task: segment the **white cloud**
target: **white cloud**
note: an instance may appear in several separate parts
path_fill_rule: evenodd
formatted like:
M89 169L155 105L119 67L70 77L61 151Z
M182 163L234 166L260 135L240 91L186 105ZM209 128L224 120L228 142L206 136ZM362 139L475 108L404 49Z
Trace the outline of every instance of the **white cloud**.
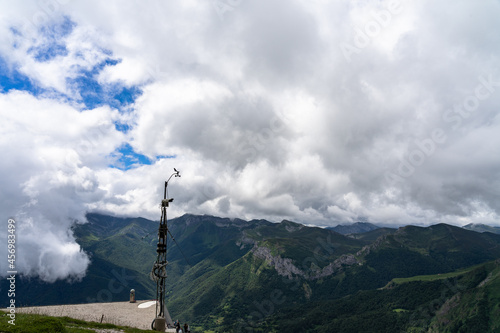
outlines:
M104 194L99 185L95 169L106 167L108 163L107 154L120 144L124 137L115 130L112 120L117 116L107 107L84 112L80 112L67 105L54 100L33 97L28 93L15 91L5 94L0 94L0 109L1 123L0 150L4 158L0 163L0 184L2 188L0 204L4 220L12 216L17 222L17 243L19 247L18 267L20 272L37 274L46 281L69 277L76 278L83 276L89 261L86 254L82 253L69 228L77 220L83 222L90 203L102 200ZM0 231L3 238L7 229ZM5 253L6 248L0 250Z
M76 249L71 234L66 232L73 218L81 219L88 209L121 215L157 218L163 183L175 166L183 175L170 184L174 201L169 214L203 213L244 218L288 219L325 226L359 219L388 224L448 222L461 225L472 222L500 223L498 174L500 78L498 53L498 3L492 0L480 2L458 1L403 3L388 17L386 12L395 1L309 2L284 1L230 2L227 12L218 10L209 2L79 2L54 0L55 8L48 9L35 2L3 6L0 34L0 55L10 70L25 74L33 83L48 90L37 96L11 91L0 95L2 121L0 142L2 153L11 157L0 163L5 215L25 217L40 230L49 225L50 234L61 241L43 257L75 258L81 264L64 272L49 269L45 274L37 264L26 261L26 268L47 277L78 276L86 260ZM68 80L79 76L79 69L91 69L108 57L121 62L92 74L101 87L120 85L142 89L142 95L120 112L107 107L81 112L79 92ZM63 21L65 17L75 24L71 33L59 39L68 52L44 62L37 62L29 48L46 43L48 39L38 27ZM125 170L110 168L112 153L124 142L151 159L153 164ZM115 130L114 121L131 126L127 134ZM347 58L342 43L357 47ZM60 199L66 208L51 214ZM74 98L70 102L53 91ZM13 33L11 27L19 27L20 34Z

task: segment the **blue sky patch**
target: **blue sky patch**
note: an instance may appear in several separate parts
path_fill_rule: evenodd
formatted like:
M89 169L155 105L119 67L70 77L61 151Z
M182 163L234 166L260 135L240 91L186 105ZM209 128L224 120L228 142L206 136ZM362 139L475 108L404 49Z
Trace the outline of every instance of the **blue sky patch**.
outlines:
M131 145L129 143L125 143L117 149L109 156L116 160L114 164L109 165L109 167L119 169L124 171L138 167L142 165L150 165L157 161L161 159L168 158L176 158L176 155L160 155L155 157L155 159L151 159L144 155L135 152Z
M71 20L68 16L64 16L61 22L55 24L42 26L40 27L40 31L47 37L53 39L62 38L68 36L73 30L76 25L76 23Z
M12 90L26 91L35 96L42 95L46 98L52 98L74 105L78 103L82 111L106 105L122 112L130 112L130 105L134 103L137 97L141 95L142 91L140 86L125 86L122 81L102 84L98 80L99 75L107 66L114 66L120 63L121 59L114 59L111 51L106 49L100 49L99 52L108 58L89 69L85 67L76 68L76 75L72 77L66 77L66 85L72 93L68 94L57 91L53 88L45 88L40 86L38 81L27 76L20 72L18 63L11 63L0 55L0 93L7 93ZM39 28L39 37L34 41L34 45L27 50L27 55L39 62L53 61L57 57L79 57L74 54L69 54L66 44L66 37L72 33L76 25L70 18L65 17L56 23L44 26ZM151 164L150 160L145 156L134 152L129 144L123 146L115 152L118 157L118 164L128 168L132 165ZM132 125L125 122L116 121L115 130L125 133L129 131ZM11 26L10 33L17 37L23 37L22 32Z
M134 103L137 97L141 95L143 90L138 86L127 87L121 82L101 84L98 80L99 74L108 66L114 66L122 60L113 59L111 50L99 49L101 53L107 56L105 60L97 64L90 69L83 67L76 69L76 76L66 78L66 84L71 92L70 96L57 92L52 88L47 89L40 87L37 82L22 74L17 69L19 65L15 64L10 64L0 57L0 93L5 93L11 90L18 90L27 91L36 96L43 93L54 98L61 98L68 102L75 102L83 104L82 110L92 109L106 105L126 113L129 109L129 105ZM39 28L40 37L35 41L35 45L27 50L28 55L39 62L50 61L57 57L68 57L69 53L66 47L65 37L71 34L77 24L68 17L64 17L62 20ZM125 133L130 129L129 125L116 123L116 129ZM9 30L14 36L22 37L22 33L13 27ZM77 53L70 56L78 57Z
M21 73L14 68L10 68L3 58L0 57L0 93L6 93L12 90L26 90L32 92L35 96L42 90L32 83L32 81L27 76Z
M127 105L133 103L137 97L141 94L141 90L137 87L125 88L127 87L122 87L120 92L115 95L113 99L117 101L123 105Z
M33 55L34 59L40 62L45 62L51 60L57 56L66 56L68 53L66 47L62 41L62 39L71 33L76 25L76 23L72 22L68 17L64 17L63 21L51 25L43 26L39 29L41 34L43 35L43 41L41 44L29 49L28 53Z
M129 124L120 122L118 122L118 121L114 123L115 127L116 130L121 132L126 133L131 129L131 126Z
M59 44L53 43L55 44L48 44L40 46L36 48L31 48L27 51L33 54L34 59L40 62L45 62L51 60L57 56L67 56L68 52L64 44Z
M82 69L78 77L66 80L71 87L79 93L86 108L91 109L104 105L108 105L119 110L135 101L135 100L142 92L140 88L135 86L130 88L124 86L120 84L115 84L103 86L97 81L97 77L100 71L106 66L113 66L119 63L117 60L109 58L89 70Z
M135 152L129 143L125 143L114 152L111 156L112 157L116 158L116 163L108 166L122 170L128 170L137 167L141 165L151 165L152 161L146 156Z
M156 155L156 160L165 159L173 159L177 157L177 155L158 155L157 157Z

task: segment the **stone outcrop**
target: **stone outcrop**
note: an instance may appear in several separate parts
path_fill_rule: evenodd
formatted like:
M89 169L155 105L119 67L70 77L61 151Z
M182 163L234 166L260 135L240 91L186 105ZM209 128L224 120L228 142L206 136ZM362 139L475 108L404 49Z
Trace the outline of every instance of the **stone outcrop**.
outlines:
M237 242L236 240L236 245L241 249L245 248L248 245L254 246L258 243L256 241L247 235L245 231L244 230L243 235Z
M361 265L362 263L356 259L355 255L349 254L343 255L331 263L321 269L316 266L316 269L308 267L304 267L304 270L297 267L290 258L283 258L278 255L277 256L273 256L269 248L255 244L254 248L251 251L255 257L265 260L270 266L274 267L278 274L290 278L298 276L308 280L314 280L329 276L341 271L344 266ZM314 263L316 259L312 258L309 260L305 260L310 263Z
M317 279L329 276L334 274L342 270L343 266L348 266L359 265L363 264L357 260L355 256L351 254L347 254L340 257L333 262L329 264L325 267L317 274L311 276L312 279Z
M285 220L280 223L285 226L285 230L286 230L291 233L294 232L301 230L304 226L305 225L303 225Z
M284 276L291 278L295 275L296 276L300 276L306 278L306 274L293 264L291 258L282 258L279 256L273 256L270 249L266 247L256 246L251 250L255 256L264 260L269 263L269 265L275 268L279 275Z
M363 256L367 255L372 251L377 250L386 240L388 235L384 235L375 240L372 244L364 246L361 250L356 253L356 256Z

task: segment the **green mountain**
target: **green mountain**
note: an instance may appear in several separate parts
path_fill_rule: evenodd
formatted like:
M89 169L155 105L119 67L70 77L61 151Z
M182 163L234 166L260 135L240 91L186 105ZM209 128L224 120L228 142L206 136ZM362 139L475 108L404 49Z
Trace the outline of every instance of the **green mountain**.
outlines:
M356 223L348 224L340 225L340 224L334 227L329 227L326 229L332 230L336 232L344 235L353 234L359 234L375 230L379 228L378 226L370 223L364 222L354 222Z
M404 279L394 279L385 287L377 290L361 291L349 296L336 300L328 300L287 307L271 314L261 322L256 331L277 332L462 332L498 332L500 328L500 319L498 312L500 301L500 259L453 273L422 276Z
M356 233L348 234L348 237L354 238L355 239L362 240L369 244L373 242L378 238L382 236L392 234L394 233L398 230L394 228L389 228L383 227L385 228L379 228L369 231L360 233Z
M473 223L463 226L464 229L470 230L478 232L489 232L493 233L500 234L500 227L496 227L490 226L483 224L471 224Z
M480 310L494 326L493 311L499 307L494 287L498 281L496 258L500 258L500 235L476 232L440 223L426 228L409 226L397 229L379 228L359 234L343 235L332 230L306 226L286 220L278 224L259 219L250 221L188 214L168 221L174 241L169 239L168 250L167 307L174 318L178 318L204 330L225 331L284 331L325 331L354 332L364 331L383 332L379 327L391 327L398 332L421 328L441 330L443 323L452 322L459 326L479 312L468 308ZM35 280L21 279L19 289L24 293L17 298L25 305L56 304L127 300L130 289L134 288L138 299L155 299L155 283L149 279L149 272L155 260L158 222L140 218L119 218L89 213L89 223L76 225L74 231L77 240L93 260L84 279L73 283L59 281L52 285ZM419 308L433 302L437 298L444 301L422 322L411 319ZM451 293L446 290L460 278L468 288ZM489 290L477 298L472 297L479 290ZM448 311L438 311L447 301ZM486 288L478 289L481 281Z
M212 217L185 216L194 232L204 234L198 245L212 244L212 247L202 246L201 251L191 242L192 248L203 253L206 259L198 262L184 270L184 274L175 276L168 301L168 307L173 313L192 322L199 322L203 327L228 330L236 324L245 326L253 320L257 323L271 313L285 306L307 304L340 298L364 290L371 290L382 287L395 277L408 277L424 274L438 274L480 263L500 257L500 237L488 234L479 234L443 224L425 228L407 227L397 230L385 230L380 238L353 239L325 229L307 227L288 221L277 224L262 222L258 224L228 221L222 222ZM180 231L186 229L179 219L171 223ZM231 237L220 239L220 228L227 229ZM187 235L179 242L182 249L191 237ZM177 256L176 267L184 267L181 256ZM206 250L213 249L208 257Z
M145 298L154 299L156 294L155 287L149 277L149 272L156 257L155 253L156 243L141 238L148 234L157 232L157 223L141 218L118 218L94 214L88 214L88 224L74 226L73 231L75 236L85 252L89 254L91 261L85 276L81 281L57 281L53 283L47 283L37 278L30 278L19 276L16 282L19 291L16 295L16 303L23 306L70 304L98 302L125 301L129 299L130 289L135 289L137 294ZM2 281L0 287L3 291L7 285Z
M409 277L425 274L442 274L500 257L500 237L492 234L479 234L443 224L426 228L412 227L401 228L392 234L383 235L370 244L319 228L309 228L287 221L277 224L263 224L257 227L246 229L235 242L245 254L236 260L226 263L215 262L214 258L190 267L186 274L173 281L168 305L171 311L190 321L200 323L203 327L229 331L236 326L241 328L266 329L266 317L289 307L310 307L325 301L331 301L363 291L375 290L384 286L395 277Z

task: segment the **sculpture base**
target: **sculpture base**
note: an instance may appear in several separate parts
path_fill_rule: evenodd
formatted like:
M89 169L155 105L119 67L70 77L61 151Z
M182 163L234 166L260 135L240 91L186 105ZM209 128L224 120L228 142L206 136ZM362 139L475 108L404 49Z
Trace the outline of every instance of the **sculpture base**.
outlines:
M156 317L154 323L154 327L155 331L165 332L166 324L166 319L163 317Z

